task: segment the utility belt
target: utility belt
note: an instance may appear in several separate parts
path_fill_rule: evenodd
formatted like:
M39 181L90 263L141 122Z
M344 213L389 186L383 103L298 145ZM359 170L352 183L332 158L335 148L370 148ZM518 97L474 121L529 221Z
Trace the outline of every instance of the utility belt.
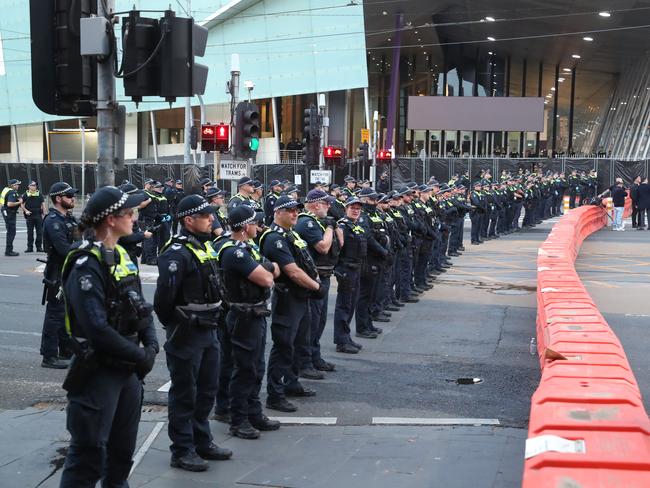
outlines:
M275 290L280 293L284 294L288 293L297 298L302 299L307 299L312 297L312 291L301 287L297 285L288 285L284 283L275 283Z
M174 312L174 318L178 321L180 326L192 326L204 329L216 329L219 315L221 302L214 304L189 304L175 307Z
M41 303L41 305L45 305L46 301L51 301L55 299L62 300L63 296L61 288L61 280L50 280L44 277L42 281L44 285Z
M241 313L245 314L249 314L255 317L267 317L271 315L271 312L266 301L262 301L254 304L246 303L230 303L228 304L231 310Z
M340 262L341 265L353 270L357 270L360 269L363 263L362 261L354 261L346 260L342 259Z
M324 278L329 278L333 274L334 266L316 266L316 268L318 272L319 277Z

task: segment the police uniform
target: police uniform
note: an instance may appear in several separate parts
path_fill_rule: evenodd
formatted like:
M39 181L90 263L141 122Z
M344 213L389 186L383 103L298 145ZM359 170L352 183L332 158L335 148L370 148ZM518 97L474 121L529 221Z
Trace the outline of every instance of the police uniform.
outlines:
M5 256L18 256L18 253L13 251L13 244L16 233L16 216L20 205L10 206L7 203L15 203L19 201L19 198L17 192L13 187L15 185L19 185L21 181L14 179L8 181L8 186L3 189L0 193L0 207L5 222L6 230L6 239Z
M118 242L128 253L133 263L137 266L138 264L138 259L142 252L141 244L144 242L145 238L144 232L140 227L139 221L133 222L132 234L120 238ZM130 183L127 183L119 186L120 190L127 194L134 194L139 192L136 186Z
M143 395L142 380L153 367L158 346L150 305L144 301L137 268L130 260L125 250L118 245L109 250L100 242L84 241L67 256L63 271L63 281L68 329L75 348L75 354L63 387L68 392L67 425L71 438L59 486L66 488L94 486L100 478L103 486L126 486L136 442ZM120 209L134 208L141 201L136 197L128 197L115 187L103 187L92 196L85 210L85 217L94 224L101 222L102 218Z
M246 204L252 207L254 206L250 197L242 195L239 191L233 196L228 203L228 210L236 207L242 204ZM238 180L238 190L241 186L246 185L253 186L253 180L248 177L243 177Z
M314 292L304 288L295 283L283 272L276 280L272 301L272 318L271 329L273 344L269 358L267 380L267 408L289 412L297 410L295 406L286 400L286 396L314 396L315 392L302 386L298 380L299 367L297 355L295 354L296 346L306 347L310 325L308 299L314 296ZM307 249L307 245L295 231L283 228L274 223L263 234L260 239L260 248L267 259L278 264L281 268L294 263L312 279L317 280L317 270ZM287 196L282 196L276 202L274 211L303 206Z
M280 193L273 191L267 195L264 203L265 225L268 226L273 222L274 209L275 203L280 196ZM273 188L282 184L277 180L273 180L269 183L269 187Z
M37 252L43 252L42 240L43 218L42 212L44 200L43 196L38 189L32 192L28 189L22 196L23 202L23 206L31 213L28 215L24 213L27 229L27 247L26 252L33 252L34 248L34 234L36 234L35 244Z
M475 189L470 196L470 201L473 209L470 213L471 227L471 243L477 245L484 241L481 240L481 229L483 216L487 210L487 203L482 191L476 188L481 186L480 181L474 184Z
M156 247L155 252L158 254L169 239L172 225L172 218L170 211L169 202L162 192L154 192L153 194L157 201L156 210L157 215L156 215L155 220L157 229L153 236L156 240ZM162 188L162 184L158 182L155 187L158 188Z
M340 253L340 244L335 232L333 232L331 247L326 254L319 253L314 246L323 240L328 226L333 229L336 223L331 217L323 221L306 209L299 215L297 223L294 229L307 244L311 256L316 266L321 283L327 292L322 299L309 299L310 317L310 338L308 347L298 353L301 357L300 371L303 377L314 379L322 379L323 375L308 370L315 369L321 371L334 371L334 365L323 360L321 354L320 341L327 321L328 297L331 278ZM325 201L329 203L334 199L322 190L312 190L307 194L306 203Z
M334 318L334 340L337 352L356 354L361 349L361 345L354 342L351 337L351 322L356 310L359 297L361 270L365 265L367 258L367 244L368 234L363 226L348 217L345 217L338 222L338 226L342 231L345 238L340 252L339 261L334 271L338 284ZM355 197L346 201L346 206L354 204L361 204L360 200Z
M270 288L261 287L249 280L249 275L260 266L272 273L274 269L274 265L262 257L254 243L229 239L225 239L218 252L219 265L224 289L224 300L228 307L224 333L220 337L220 341L228 343L232 359L232 372L228 382L229 388L231 423L230 431L233 435L247 439L259 438L259 430L277 430L280 426L279 422L269 420L263 413L259 395L265 370L264 354L266 339L266 317L270 315L268 300L270 296ZM255 212L244 205L229 211L229 217L235 228L255 223Z
M139 210L138 219L140 227L143 231L148 231L152 233L152 237L143 241L142 246L142 263L155 266L156 262L158 243L158 225L157 221L158 211L158 198L155 192L148 190L143 190L144 195L151 201L145 207Z
M68 343L68 338L65 328L65 313L64 304L60 293L62 269L66 257L73 243L78 237L77 222L70 212L63 214L55 208L50 208L48 214L44 220L44 228L43 237L45 250L48 256L44 272L44 290L43 295L46 302L46 307L41 340L40 353L43 358L42 366L58 369L64 369L67 365L56 358L61 357L68 358L71 354ZM60 182L52 185L49 194L51 198L61 195L75 196L77 190L66 183Z
M209 413L214 405L218 382L218 372L219 350L216 329L221 297L218 282L217 254L209 240L209 235L194 235L183 227L180 232L167 243L158 259L159 274L153 307L166 330L167 339L164 345L171 384L168 396L169 436L172 442L170 449L172 453L171 466L192 471L200 471L208 469L204 459L216 460L229 459L232 453L215 445L208 420ZM198 195L189 195L179 202L177 217L181 222L184 217L202 214L212 214L212 208L204 198Z

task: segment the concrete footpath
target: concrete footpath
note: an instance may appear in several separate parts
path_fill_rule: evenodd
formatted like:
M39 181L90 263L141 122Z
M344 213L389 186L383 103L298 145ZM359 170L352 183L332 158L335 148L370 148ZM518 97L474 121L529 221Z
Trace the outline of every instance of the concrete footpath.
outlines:
M512 487L520 485L530 400L539 378L537 358L529 354L529 339L534 335L536 310L535 285L537 250L555 221L551 221L529 231L508 236L477 246L469 246L450 271L438 277L434 288L393 316L378 339L363 341L364 349L356 356L337 354L332 343L333 294L323 341L324 357L337 365L337 372L327 374L326 380L304 382L319 392L316 397L296 400L299 410L291 417L281 417L284 426L277 432L264 433L259 440L247 441L229 436L226 424L211 422L216 442L235 451L232 461L213 462L208 472L195 474L170 469L166 417L166 394L163 389L168 378L162 354L145 386L145 404L137 445L136 466L129 482L132 487L272 486L277 487L425 487ZM31 310L39 298L38 277L26 263L12 261L2 284L11 297L1 311L10 321L0 326L0 337L6 341L0 361L0 409L0 467L0 487L57 487L68 437L65 427L64 393L59 386L64 374L35 367L42 311L34 321L22 320L17 314ZM462 384L466 378L478 378L476 383ZM20 298L12 298L13 290L19 290Z

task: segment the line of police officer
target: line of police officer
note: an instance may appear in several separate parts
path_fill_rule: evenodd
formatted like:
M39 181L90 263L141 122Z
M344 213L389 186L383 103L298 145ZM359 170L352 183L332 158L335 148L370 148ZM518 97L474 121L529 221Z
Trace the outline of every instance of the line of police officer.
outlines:
M416 296L431 288L434 278L451 266L451 258L462 253L464 215L474 216L483 209L483 183L468 197L461 179L443 185L433 180L424 186L412 182L389 193L378 193L368 185L356 188L351 178L346 178L346 188L312 189L306 196L304 205L295 198L297 190L288 186L279 195L271 191L273 218L267 227L257 183L244 177L220 222L222 232L214 233L221 191L206 186L206 197L191 194L178 201L175 217L180 231L163 244L157 262L159 274L153 307L143 299L137 265L121 242L136 233L140 212L154 200L149 190L140 193L133 185L100 188L90 199L82 217L87 234L75 243L71 213L76 190L60 182L49 191L53 206L46 220L46 242L50 243L47 275L48 327L48 358L58 357L63 346L75 352L64 386L68 392L68 427L73 437L63 473L62 486L92 486L101 476L107 486L121 486L130 467L142 398L142 381L152 368L158 347L151 314L154 309L166 332L165 352L171 383L168 401L171 466L197 472L208 468L207 460L228 460L233 453L214 444L208 418L216 403L216 418L229 423L232 435L252 440L281 426L264 415L259 395L265 371L267 375L267 408L285 412L295 412L298 407L287 398L315 396L316 392L302 383L301 379L319 380L337 368L321 356L320 342L326 321L328 293L333 275L338 282L334 321L334 339L337 353L358 354L363 345L352 339L351 320L356 318L355 338L373 339L383 332L375 323L390 321L391 313L419 300ZM510 230L508 212L478 222L481 228ZM267 366L263 363L268 316L273 344ZM493 198L511 194L515 202L517 190L508 191L508 180L492 192ZM544 184L544 177L529 176L531 185ZM60 304L67 334L61 339Z

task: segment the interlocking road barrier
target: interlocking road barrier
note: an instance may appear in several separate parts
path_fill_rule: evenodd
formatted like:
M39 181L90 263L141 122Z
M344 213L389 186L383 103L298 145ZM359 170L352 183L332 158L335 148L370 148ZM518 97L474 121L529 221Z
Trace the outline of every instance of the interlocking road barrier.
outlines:
M607 208L584 206L567 212L554 227L538 252L537 271L537 298L538 310L536 328L541 371L540 384L532 398L523 480L523 488L595 488L650 487L650 420L643 406L639 388L622 346L587 292L574 268L574 263L583 240L608 224ZM631 205L628 198L625 213L627 217L631 212Z

